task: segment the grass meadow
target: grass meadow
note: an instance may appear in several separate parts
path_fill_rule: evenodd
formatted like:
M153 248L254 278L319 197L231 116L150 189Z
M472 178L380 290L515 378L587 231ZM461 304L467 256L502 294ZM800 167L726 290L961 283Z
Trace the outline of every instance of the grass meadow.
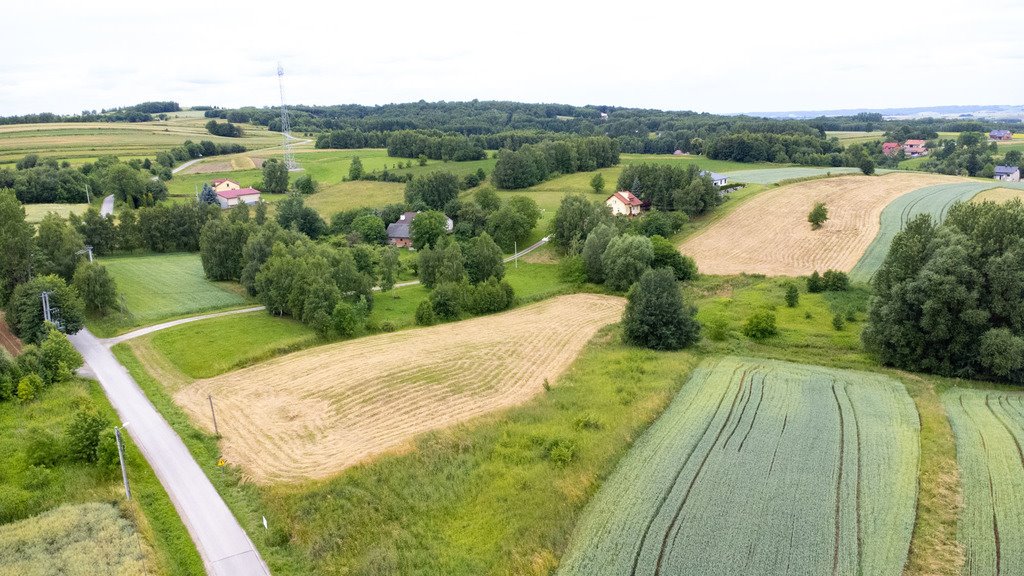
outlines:
M30 465L30 455L60 449L61 435L79 409L93 409L112 425L119 421L98 383L86 379L56 384L42 391L38 398L26 404L0 402L0 557L18 561L21 568L31 567L39 573L83 573L61 571L83 567L76 562L99 556L115 561L111 554L125 557L133 566L140 548L148 573L185 576L202 572L202 564L195 547L159 481L127 434L126 456L133 497L132 503L125 502L119 470L104 470L97 466L63 460L51 465ZM76 541L78 537L67 530L69 522L99 528L117 524L116 533L125 546L116 548ZM20 556L8 556L2 552L7 546L26 540L42 539L48 542L46 551L18 545ZM49 516L35 517L53 510Z
M26 221L33 224L38 224L43 218L47 214L52 212L57 214L63 218L67 218L70 214L84 214L90 205L82 203L80 204L23 204L26 215Z
M131 327L155 323L162 320L216 310L243 306L250 302L238 284L225 282L217 283L206 280L198 253L173 253L169 254L151 254L107 257L98 259L107 269L116 282L118 293L127 312L123 314L114 313L105 318L93 320L89 325L98 336L108 336Z

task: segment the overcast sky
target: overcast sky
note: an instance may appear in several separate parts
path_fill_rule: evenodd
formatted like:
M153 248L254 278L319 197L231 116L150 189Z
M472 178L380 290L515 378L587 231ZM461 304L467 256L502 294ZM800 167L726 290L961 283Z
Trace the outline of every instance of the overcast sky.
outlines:
M899 1L758 0L570 2L524 0L453 2L316 2L289 0L273 4L254 2L178 0L162 3L132 1L62 2L41 0L4 5L3 57L0 63L0 116L45 111L64 113L126 105L148 100L173 100L188 105L275 105L279 98L275 71L278 60L285 68L285 93L288 103L325 104L487 99L647 107L664 109L727 112L1024 103L1024 39L1018 29L1024 17L1022 0L959 0Z

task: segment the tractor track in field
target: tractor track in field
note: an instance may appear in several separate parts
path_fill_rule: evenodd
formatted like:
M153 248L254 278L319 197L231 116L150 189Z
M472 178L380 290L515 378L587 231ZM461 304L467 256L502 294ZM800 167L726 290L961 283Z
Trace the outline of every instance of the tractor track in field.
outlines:
M984 461L987 475L989 492L989 502L991 510L994 545L995 567L997 576L1001 574L1001 547L999 534L998 519L995 507L994 480L993 482L991 467L989 463L990 456L984 434L982 428L974 417L967 409L963 400L963 394L959 398L959 403L964 414L970 421L977 432L985 457Z
M835 522L834 543L833 566L832 572L834 576L838 576L840 547L841 539L841 496L844 467L845 427L842 407L837 394L835 381L833 381L831 388L836 403L839 419L839 454L838 456L839 466L836 483L835 500Z
M656 520L671 494L688 462L715 421L712 415L699 439L683 460L661 498L658 505L648 521L644 530L638 547L634 555L630 575L636 576L639 560L653 524ZM725 398L728 394L727 386L723 391L713 414L717 414L720 411ZM739 370L738 366L734 371L733 376ZM710 370L705 377L710 377ZM743 375L745 379L746 370Z
M766 376L762 375L762 378L759 397L758 401L754 409L753 415L747 430L737 449L737 452L741 452L744 445L750 434L758 416L759 410L764 398L765 382Z

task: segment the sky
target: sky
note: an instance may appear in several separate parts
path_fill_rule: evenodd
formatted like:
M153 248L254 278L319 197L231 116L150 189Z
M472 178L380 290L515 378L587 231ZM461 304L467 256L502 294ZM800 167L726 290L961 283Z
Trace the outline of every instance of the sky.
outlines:
M91 3L39 0L6 5L0 47L0 116L39 112L72 113L155 100L174 100L183 105L233 106L278 104L277 62L283 65L285 98L289 104L380 104L416 101L499 100L640 107L715 113L1024 103L1024 40L1017 25L1024 20L1024 3L1019 0L931 0L922 3L881 0L834 2L811 0L742 1L738 0L599 2L517 0L512 2L316 2L293 0L277 3L178 0L170 4L99 0Z

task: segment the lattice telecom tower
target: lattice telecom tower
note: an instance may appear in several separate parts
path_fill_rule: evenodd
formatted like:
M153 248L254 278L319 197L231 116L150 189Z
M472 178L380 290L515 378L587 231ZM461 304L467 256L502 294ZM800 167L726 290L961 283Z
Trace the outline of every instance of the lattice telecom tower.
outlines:
M289 171L296 171L300 169L295 159L291 146L292 137L290 133L290 125L285 104L283 85L283 77L284 73L283 68L278 62L277 73L279 84L279 88L281 103L281 130L284 140L284 163Z

